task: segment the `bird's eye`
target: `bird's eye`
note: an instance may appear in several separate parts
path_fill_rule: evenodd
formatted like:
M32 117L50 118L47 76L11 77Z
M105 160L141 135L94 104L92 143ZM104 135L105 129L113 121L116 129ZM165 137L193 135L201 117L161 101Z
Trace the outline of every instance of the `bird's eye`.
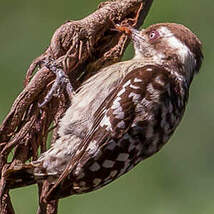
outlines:
M159 32L154 30L150 32L149 35L149 39L151 40L155 40L159 38L160 36Z

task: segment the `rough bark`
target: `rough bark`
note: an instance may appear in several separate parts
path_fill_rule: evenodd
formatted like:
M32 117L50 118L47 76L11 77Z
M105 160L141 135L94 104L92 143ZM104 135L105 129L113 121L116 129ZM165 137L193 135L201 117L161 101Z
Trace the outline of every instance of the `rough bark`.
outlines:
M137 28L142 24L147 14L152 3L152 0L115 0L102 3L95 12L83 19L78 21L69 21L60 26L54 33L48 48L43 54L34 60L27 71L24 89L15 100L8 114L0 127L0 169L3 175L5 170L11 169L15 166L19 166L29 160L33 160L37 159L39 148L43 153L46 149L47 138L51 128L53 132L52 139L53 144L57 136L57 125L60 118L67 108L70 102L69 96L65 93L60 93L57 97L53 97L45 106L39 109L38 104L42 103L51 87L56 76L44 66L44 61L53 60L56 64L61 65L67 74L72 85L76 90L81 83L97 72L101 68L119 61L121 58L129 41L126 35L113 30L116 23L126 23L133 25ZM2 214L15 213L12 206L9 195L9 189L6 188L4 176L1 176L0 191L0 209ZM41 203L37 213L57 213L57 201L51 201L46 204ZM13 161L7 164L8 155L14 150ZM14 189L18 186L24 186L25 184L18 185L14 184ZM40 188L46 188L44 183ZM35 71L36 67L39 70Z

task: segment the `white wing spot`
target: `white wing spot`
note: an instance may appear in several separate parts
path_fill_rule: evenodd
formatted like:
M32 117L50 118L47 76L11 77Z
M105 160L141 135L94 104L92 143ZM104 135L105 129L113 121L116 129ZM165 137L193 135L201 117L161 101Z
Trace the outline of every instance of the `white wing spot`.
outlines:
M123 113L125 112L121 112L114 117L121 120L122 119L124 119L125 114Z
M129 154L127 153L120 153L117 158L116 160L118 161L122 161L122 162L126 161L129 157Z
M130 84L132 82L129 80L123 85L123 89L124 88Z
M116 170L112 170L114 171L111 171L109 176L112 178L115 177L118 171Z
M130 87L131 88L136 89L140 89L140 87L136 86L131 84Z
M116 108L120 107L120 103L118 102L122 99L119 97L117 97L114 101L112 106L110 107L113 109L118 109Z
M142 80L138 78L136 78L135 77L134 82L142 82Z
M107 131L110 131L108 130L112 131L112 126L110 120L110 119L106 114L102 120L101 119L100 126L102 127L106 126Z
M121 114L116 115L115 118L120 119L124 119L124 113L122 111Z
M94 162L89 168L90 171L94 172L98 171L101 167L100 166L97 162Z
M125 88L123 88L118 92L117 96L120 96L121 95L126 91Z
M124 119L124 112L123 112L121 107L113 111L113 114L117 116L114 116L118 119Z
M104 168L112 168L115 162L110 160L105 160L102 165Z
M88 153L92 154L96 154L95 153L97 149L97 144L96 146L97 141L93 140L95 141L91 141L87 149Z
M118 128L125 128L125 122L124 121L120 121L117 125Z
M153 70L151 68L147 68L147 71L150 72Z
M138 99L142 96L141 95L131 92L128 97L129 97L130 99L131 97L134 102L140 100Z
M118 106L118 108L116 108L113 112L114 115L118 114L123 111L123 110L121 106Z
M100 184L102 180L100 178L96 178L93 180L93 184L96 186Z

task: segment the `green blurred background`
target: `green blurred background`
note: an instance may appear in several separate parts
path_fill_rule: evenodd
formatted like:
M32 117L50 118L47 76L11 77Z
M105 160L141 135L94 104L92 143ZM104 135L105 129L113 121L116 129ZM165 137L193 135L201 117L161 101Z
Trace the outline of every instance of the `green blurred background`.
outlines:
M214 148L213 144L214 136L213 125L214 119L214 74L212 70L214 58L214 22L214 2L210 0L181 0L177 1L167 0L154 0L152 8L144 26L160 22L172 22L183 23L195 32L203 42L205 59L201 71L192 84L189 103L182 123L168 143L161 152L140 164L130 172L116 181L100 190L86 194L67 198L62 200L59 205L59 213L84 214L110 214L121 213L125 214L136 213L159 214L214 214L214 172L213 168L214 158L213 152ZM52 35L56 28L67 20L82 18L94 11L100 1L96 0L80 0L76 1L66 0L0 0L0 82L0 122L6 116L13 101L21 91L26 69L33 59L41 54L48 45ZM36 186L11 191L13 203L18 214L27 214L36 212L38 199ZM132 56L132 51L129 47L125 55L126 59Z

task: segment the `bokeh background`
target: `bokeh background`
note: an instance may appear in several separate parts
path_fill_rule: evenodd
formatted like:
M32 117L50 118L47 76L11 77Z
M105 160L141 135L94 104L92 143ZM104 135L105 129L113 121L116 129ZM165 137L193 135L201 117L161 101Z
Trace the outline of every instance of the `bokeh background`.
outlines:
M161 22L172 22L183 23L195 32L203 42L205 59L201 71L192 84L189 103L183 120L176 132L161 152L140 164L130 172L111 184L97 191L82 195L70 197L62 200L59 205L59 213L84 214L110 214L125 214L136 213L159 214L214 214L214 144L214 74L213 70L214 52L214 2L210 0L181 0L177 1L167 0L155 0L144 25ZM73 20L82 18L94 11L100 0L59 0L0 0L0 122L6 116L13 101L21 91L26 70L33 59L41 54L49 44L52 35L56 28L67 20ZM27 214L36 212L38 199L36 186L34 186L10 191L15 209L18 214ZM130 58L134 52L129 47L124 58Z

